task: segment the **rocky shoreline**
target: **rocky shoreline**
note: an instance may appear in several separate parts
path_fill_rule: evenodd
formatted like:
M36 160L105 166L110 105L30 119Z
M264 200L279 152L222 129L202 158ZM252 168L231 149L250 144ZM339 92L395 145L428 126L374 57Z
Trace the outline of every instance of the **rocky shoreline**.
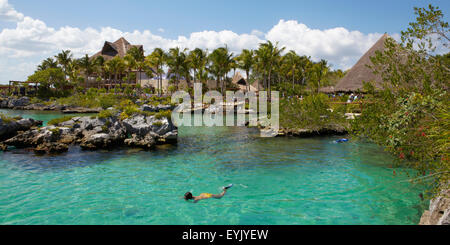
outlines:
M109 149L121 146L137 147L145 149L150 149L159 144L174 144L177 142L178 130L167 117L159 118L153 115L147 115L137 114L125 119L121 119L120 112L115 112L115 114L106 118L92 117L75 117L67 121L54 125L43 127L37 127L39 123L31 123L35 120L29 119L22 119L27 121L28 128L20 127L16 127L10 124L0 123L0 128L8 127L10 134L4 134L3 140L0 144L5 151L9 145L18 148L28 148L33 149L36 154L50 154L66 152L71 145L80 145L81 148L86 150Z
M331 125L317 129L283 129L285 128L280 129L277 136L280 137L284 136L305 137L325 136L334 135L344 135L348 134L348 130L344 127L340 125Z
M441 195L437 197L430 200L429 210L425 210L421 217L419 225L450 225L450 189L446 189L448 190L442 191Z
M10 97L6 97L0 98L0 108L3 109L26 110L50 111L60 111L63 113L71 114L78 113L99 113L103 108L88 108L73 106L59 105L54 103L49 105L42 104L38 103L34 105L29 98L24 96L19 98Z
M296 137L305 138L321 136L339 136L348 134L348 130L344 126L340 125L331 125L316 129L295 129L281 128L277 131L270 128L260 128L260 132L266 137Z
M0 150L7 151L8 147L25 148L31 149L37 154L56 154L66 152L71 145L78 145L85 150L109 149L122 146L149 149L161 144L177 144L178 131L169 118L164 117L157 119L155 115L137 114L125 119L121 119L120 112L115 111L115 114L107 118L91 117L75 117L67 121L52 126L41 127L43 122L31 119L16 118L9 120L0 119ZM31 104L28 97L19 98L0 98L0 108L23 110L59 111L66 113L100 113L101 108L95 109L55 105ZM450 189L446 192L430 201L429 209L423 212L419 225L450 225ZM328 125L328 126L316 129L293 129L281 128L277 131L267 128L260 128L263 135L271 137L310 137L348 134L347 129L341 125ZM142 105L139 109L144 112L158 112L175 109L169 105Z
M36 120L32 119L23 119L20 117L16 118L10 119L9 120L5 120L0 118L0 150L5 150L7 149L7 145L6 145L1 142L10 138L14 137L21 132L23 132L29 130L34 127L42 126L43 122L41 121Z

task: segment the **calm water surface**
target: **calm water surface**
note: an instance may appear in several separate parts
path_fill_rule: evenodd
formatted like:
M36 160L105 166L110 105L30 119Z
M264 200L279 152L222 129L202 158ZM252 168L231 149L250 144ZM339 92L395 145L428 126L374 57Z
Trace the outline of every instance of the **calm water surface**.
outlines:
M333 144L334 137L304 139L290 138L261 138L255 129L228 127L184 127L179 129L179 142L177 146L163 146L153 151L143 151L136 149L117 149L113 151L85 152L74 146L68 153L57 156L38 156L23 150L0 152L0 224L239 224L417 224L425 204L418 196L424 187L409 184L404 169L395 169L398 175L393 177L392 158L376 145L355 141L344 144ZM234 186L222 200L207 200L194 204L181 199L185 191L192 191L195 195L204 192L219 193L220 187L233 182ZM62 116L56 113L50 113L6 111L6 113L46 120Z

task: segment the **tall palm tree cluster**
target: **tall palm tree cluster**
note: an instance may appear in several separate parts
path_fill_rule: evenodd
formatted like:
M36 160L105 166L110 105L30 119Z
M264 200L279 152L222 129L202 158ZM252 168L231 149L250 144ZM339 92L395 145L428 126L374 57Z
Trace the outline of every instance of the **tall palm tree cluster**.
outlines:
M231 81L229 75L232 70L240 69L245 73L248 87L257 80L258 89L263 89L270 92L274 86L278 91L294 91L297 86L309 86L310 90L318 92L320 87L328 85L330 76L342 77L344 73L340 70L331 71L327 61L313 62L310 57L300 56L294 51L284 52L285 48L268 41L259 45L258 49L254 50L245 49L238 55L234 55L227 46L218 48L211 52L199 48L189 51L188 49L172 48L166 52L160 48L155 48L151 54L145 56L142 50L133 46L124 57L117 56L107 61L101 55L93 59L87 55L75 60L70 50L63 51L54 57L45 60L38 66L38 70L44 70L50 68L59 68L66 74L66 79L74 85L88 87L89 77L96 76L99 87L103 81L117 81L122 87L122 82L130 83L132 81L140 84L143 73L157 80L156 92L162 94L162 86L163 76L167 77L176 89L182 81L186 81L189 86L197 82L205 83L209 80L215 80L220 87L220 91L224 94Z

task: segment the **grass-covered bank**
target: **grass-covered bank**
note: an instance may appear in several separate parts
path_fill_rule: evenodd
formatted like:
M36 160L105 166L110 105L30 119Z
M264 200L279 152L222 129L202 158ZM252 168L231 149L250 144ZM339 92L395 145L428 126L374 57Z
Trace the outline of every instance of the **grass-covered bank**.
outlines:
M40 99L34 96L30 103L39 104L39 103L48 105L52 104L70 106L74 106L88 108L99 108L106 109L110 107L118 106L125 101L131 100L132 101L136 101L140 100L143 102L147 102L153 104L165 103L170 104L170 98L153 96L147 99L139 96L134 93L121 93L104 89L90 88L85 92L77 92L65 97L52 97L48 99Z
M328 96L324 94L312 94L307 96L306 96L301 100L297 98L288 98L280 100L280 126L284 128L298 129L305 128L315 130L334 124L348 125L344 115L347 111L347 106L343 105L336 105L332 104Z
M352 112L352 107L350 106L339 104L333 104L327 95L318 93L320 94L311 94L306 96L301 100L297 97L282 99L280 101L280 135L308 136L317 135L339 135L344 134L349 131L350 124L345 115L346 112Z

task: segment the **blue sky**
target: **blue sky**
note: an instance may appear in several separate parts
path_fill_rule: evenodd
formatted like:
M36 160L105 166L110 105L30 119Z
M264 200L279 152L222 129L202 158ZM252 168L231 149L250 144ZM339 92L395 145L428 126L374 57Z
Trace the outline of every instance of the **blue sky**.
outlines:
M14 6L16 10L25 14L44 21L51 27L76 26L81 28L92 27L97 28L110 26L123 30L155 30L163 28L167 37L174 38L180 35L187 35L192 32L207 30L231 30L237 33L248 33L255 29L262 31L267 31L281 19L289 20L294 19L306 24L312 28L322 29L336 27L344 27L350 30L358 30L365 33L376 32L382 33L386 32L390 33L399 32L407 27L408 23L414 20L413 6L427 6L429 2L440 7L447 14L450 9L450 1L397 0L393 1L381 0L374 1L364 0L359 1L351 0L324 0L310 1L288 0L267 1L255 0L232 0L224 1L190 0L151 1L135 0L79 0L75 1L45 0L34 1L26 0L10 0L9 3Z
M83 0L71 1L41 0L37 1L23 0L0 0L0 72L0 84L12 80L24 80L42 59L52 56L62 49L71 49L76 56L96 53L105 41L114 41L122 35L134 44L143 44L148 53L155 47L169 48L176 46L191 48L196 47L212 49L227 44L236 54L243 48L256 48L259 43L266 40L277 41L288 49L310 56L314 59L328 59L334 68L349 69L368 48L385 32L397 38L400 31L406 29L409 22L414 21L414 6L424 7L430 3L441 8L447 21L450 8L450 1L397 0L393 1L352 1L348 0L334 1L328 0L306 1L283 0L273 1L239 0L217 1L195 0L187 1L175 0L169 1L107 0Z

